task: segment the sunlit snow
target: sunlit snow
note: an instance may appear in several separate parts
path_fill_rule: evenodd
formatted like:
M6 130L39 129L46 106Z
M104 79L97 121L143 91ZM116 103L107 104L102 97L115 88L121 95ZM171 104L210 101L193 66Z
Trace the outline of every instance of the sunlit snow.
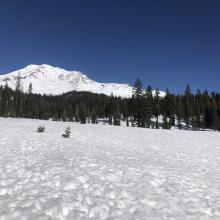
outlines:
M16 219L39 220L47 219L66 220L87 219L100 220L104 219L133 220L157 220L161 219L178 220L220 219L220 133L209 131L152 130L148 129L120 127L105 125L82 125L75 123L45 121L22 119L6 119L0 118L0 220ZM72 132L70 138L65 138L61 136L67 126L71 127ZM45 133L36 133L38 125L45 125Z

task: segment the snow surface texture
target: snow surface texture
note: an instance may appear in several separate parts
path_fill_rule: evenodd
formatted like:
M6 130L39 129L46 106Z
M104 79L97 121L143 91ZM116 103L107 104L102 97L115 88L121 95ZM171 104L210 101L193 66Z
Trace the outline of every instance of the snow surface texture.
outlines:
M62 220L90 219L97 220L117 220L195 220L220 219L220 133L207 131L203 132L183 131L173 130L169 131L96 125L83 125L72 123L19 119L0 119L0 220L47 220L51 219ZM71 127L72 133L69 139L62 138L61 135L67 126ZM37 126L44 124L46 128L45 133L36 133Z
M132 87L126 84L108 83L99 83L95 81L88 78L87 76L80 72L74 71L68 71L57 67L53 67L49 65L44 64L42 65L30 65L20 70L4 75L0 75L0 85L5 85L7 81L9 87L15 89L17 78L20 73L20 76L24 91L27 92L31 82L33 86L33 93L45 94L49 94L56 95L75 90L78 91L88 91L94 93L118 96L123 97L131 97L132 93ZM165 96L165 92L160 92L160 96Z

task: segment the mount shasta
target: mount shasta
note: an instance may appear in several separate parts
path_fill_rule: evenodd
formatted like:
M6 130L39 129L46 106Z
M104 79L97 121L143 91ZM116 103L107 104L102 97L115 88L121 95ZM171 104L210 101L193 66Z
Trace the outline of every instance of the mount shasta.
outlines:
M21 81L22 87L24 92L27 92L31 82L33 88L32 92L40 94L48 94L57 95L71 91L88 91L94 93L118 96L123 97L131 97L132 93L132 87L127 84L109 83L100 83L90 79L84 74L80 72L76 71L70 71L44 64L42 65L29 65L22 69L6 74L0 76L0 85L4 86L7 83L10 88L15 89L17 78L19 77ZM164 96L164 92L160 92L160 96Z

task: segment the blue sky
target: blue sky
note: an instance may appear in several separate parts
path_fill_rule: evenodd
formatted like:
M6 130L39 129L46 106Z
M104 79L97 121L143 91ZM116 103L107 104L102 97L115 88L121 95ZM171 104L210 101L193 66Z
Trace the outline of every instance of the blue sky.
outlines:
M188 82L193 89L204 89L220 91L220 1L208 0L171 0L74 0L1 0L0 15L0 73L6 73L23 67L29 64L48 64L61 67L70 70L79 70L86 74L92 79L102 82L119 82L133 84L137 76L141 79L144 86L150 85L164 90L168 87L173 92L177 93L183 91Z

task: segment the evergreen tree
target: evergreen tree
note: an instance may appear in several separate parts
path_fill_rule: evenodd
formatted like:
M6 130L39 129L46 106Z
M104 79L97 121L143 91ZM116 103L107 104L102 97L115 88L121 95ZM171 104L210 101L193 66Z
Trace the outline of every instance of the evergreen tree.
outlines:
M170 129L169 121L168 120L166 115L163 116L163 121L162 128L165 129Z
M197 90L197 92L195 98L195 112L196 122L196 126L198 130L204 127L204 112L203 108L204 110L203 98L200 90Z
M170 128L175 125L175 99L174 95L170 94L169 90L167 88L166 93L166 95L164 99L165 106L164 107L164 113L168 119L168 128Z
M217 110L216 105L214 101L213 99L212 110L212 129L217 130L215 131L220 130L220 119L217 113Z
M135 99L140 98L143 94L142 84L139 78L137 79L136 79L133 89L133 96Z
M145 126L146 123L146 127L149 128L150 128L152 124L151 120L153 113L153 99L152 90L151 86L149 86L146 91L145 96L144 95L145 100L143 100L144 102L143 110L142 114L146 115L145 116L143 122ZM143 127L145 127L144 125Z
M158 129L159 129L159 123L160 107L160 100L159 93L159 89L157 88L155 92L155 95L153 101L153 112L155 113L153 113L156 119L155 128Z
M80 106L79 117L79 119L81 124L85 124L86 122L86 114L85 107L82 103Z
M31 82L29 85L28 93L31 94L32 94L32 89L33 91L32 84Z
M179 96L177 98L177 108L176 112L177 118L177 125L180 130L182 127L183 112L184 111L183 109L183 105L182 98L183 97Z
M192 97L191 90L189 85L187 85L185 92L185 104L184 102L185 106L185 112L184 116L185 122L187 126L188 129L190 125L190 121L192 116Z
M16 92L22 92L21 79L20 72L19 72L17 77L16 78L16 90L15 88Z
M22 93L21 80L20 73L19 73L16 79L16 83L15 96L15 115L18 117L20 117L22 113L22 108L21 110L22 104Z
M143 112L143 95L142 84L140 80L141 79L137 79L134 85L133 90L134 107L134 112L133 117L134 115L133 123L139 127L143 127L143 117L144 119Z

